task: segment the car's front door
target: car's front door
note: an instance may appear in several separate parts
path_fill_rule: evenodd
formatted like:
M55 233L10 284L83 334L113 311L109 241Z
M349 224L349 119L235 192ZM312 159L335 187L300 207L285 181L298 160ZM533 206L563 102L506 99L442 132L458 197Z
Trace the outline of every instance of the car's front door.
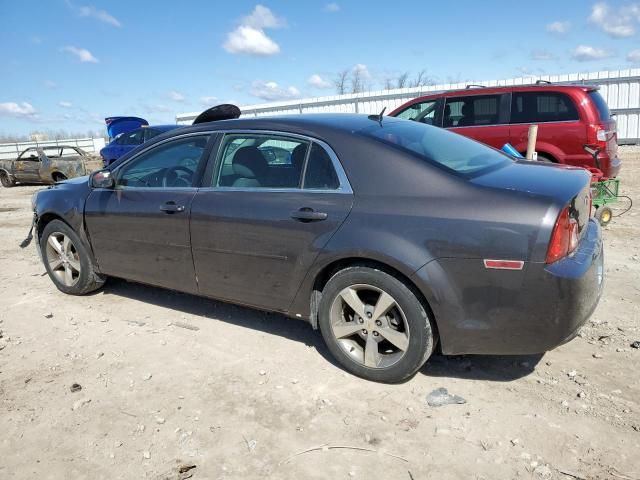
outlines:
M289 307L307 271L320 251L343 222L351 209L353 196L342 167L328 146L309 139L282 134L246 134L226 134L220 146L215 169L210 176L209 186L199 190L193 202L191 216L191 236L199 289L202 294L243 304L283 311Z
M36 182L40 181L40 170L43 154L35 148L29 148L23 152L16 161L14 175L17 181L22 182Z
M88 197L85 208L86 224L95 256L101 271L110 275L193 293L197 291L189 231L189 214L192 202L209 149L210 136L206 134L191 134L167 140L137 155L114 170L115 185L114 189L95 189Z
M509 109L509 94L494 94L486 95L478 94L446 98L443 119L443 126L457 133L476 140L498 149L502 148L504 144L509 142L510 134L508 117Z

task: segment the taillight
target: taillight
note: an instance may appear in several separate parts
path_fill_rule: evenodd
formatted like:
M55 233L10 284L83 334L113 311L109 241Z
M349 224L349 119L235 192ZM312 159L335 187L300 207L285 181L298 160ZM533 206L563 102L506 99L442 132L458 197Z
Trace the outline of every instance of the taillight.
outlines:
M589 142L602 145L604 147L607 141L607 133L606 126L602 124L590 124L589 127L590 133L589 137Z
M578 224L576 220L570 217L569 208L567 207L560 212L552 233L547 253L546 260L547 264L553 263L567 256L577 248L579 239L578 234Z

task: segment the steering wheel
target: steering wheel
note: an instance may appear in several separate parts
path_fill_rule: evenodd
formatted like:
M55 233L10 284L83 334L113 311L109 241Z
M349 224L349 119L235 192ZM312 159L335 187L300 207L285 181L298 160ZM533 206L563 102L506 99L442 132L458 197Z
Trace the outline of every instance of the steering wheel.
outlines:
M193 171L186 167L178 165L170 168L165 171L162 181L162 187L190 187L192 184L193 175Z

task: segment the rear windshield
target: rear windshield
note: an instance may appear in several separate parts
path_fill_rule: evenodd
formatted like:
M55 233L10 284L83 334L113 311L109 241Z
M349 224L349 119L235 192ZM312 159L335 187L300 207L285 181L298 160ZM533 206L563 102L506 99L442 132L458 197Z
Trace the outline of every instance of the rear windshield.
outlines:
M457 134L435 127L412 121L389 121L385 122L386 118L382 122L382 127L377 123L360 131L360 133L394 147L414 153L431 162L463 175L473 175L506 165L512 161L508 156L496 150Z
M590 91L588 94L592 102L596 107L599 113L600 118L602 121L606 121L610 119L611 115L607 104L603 97L602 97L598 91Z

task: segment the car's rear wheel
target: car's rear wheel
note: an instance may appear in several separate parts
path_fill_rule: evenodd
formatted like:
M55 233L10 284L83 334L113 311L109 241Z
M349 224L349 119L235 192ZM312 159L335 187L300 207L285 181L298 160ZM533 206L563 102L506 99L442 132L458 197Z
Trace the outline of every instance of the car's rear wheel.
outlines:
M40 246L43 260L48 274L53 282L60 291L73 295L83 295L99 288L105 283L105 278L94 271L90 258L78 235L65 223L59 220L54 220L46 225L41 236Z
M0 171L0 183L3 187L8 188L9 188L15 185L15 183L14 179L10 177L8 173L4 171Z
M353 374L370 380L392 383L400 382L411 377L422 367L433 351L436 339L435 333L425 307L415 293L404 282L392 275L376 268L357 266L338 271L328 282L323 291L318 314L319 325L324 339L330 351L342 366Z

